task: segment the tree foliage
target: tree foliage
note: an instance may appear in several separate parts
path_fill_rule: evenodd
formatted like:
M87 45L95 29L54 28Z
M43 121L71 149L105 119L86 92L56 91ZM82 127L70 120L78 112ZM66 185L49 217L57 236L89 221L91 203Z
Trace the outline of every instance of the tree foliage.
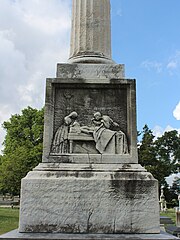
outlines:
M152 132L148 127L149 126L145 125L142 132L142 139L139 146L138 150L139 154L139 163L143 166L150 172L152 173L154 177L158 180L160 184L165 184L165 178L172 174L172 173L176 173L178 172L180 157L180 148L179 150L180 142L180 137L177 131L175 130L167 132L165 132L162 136L155 139L155 137Z
M170 207L170 208L179 206L179 200L178 200L180 193L180 179L177 175L176 177L174 177L173 181L171 186L170 186L167 184L164 185L164 192L165 198L167 202L167 206Z
M6 131L5 139L3 144L4 146L3 155L0 159L0 191L4 193L19 194L20 192L20 186L21 178L25 177L28 171L32 170L41 160L42 156L43 129L44 110L39 110L29 107L23 110L21 114L12 115L9 121L4 122L3 126Z

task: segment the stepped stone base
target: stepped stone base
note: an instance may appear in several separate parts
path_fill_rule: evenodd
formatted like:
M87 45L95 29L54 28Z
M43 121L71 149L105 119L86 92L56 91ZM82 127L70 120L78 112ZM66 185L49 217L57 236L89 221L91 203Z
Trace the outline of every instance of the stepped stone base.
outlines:
M22 181L22 185L20 215L20 232L28 232L33 233L37 232L54 233L102 233L106 234L113 233L159 233L159 220L157 182L150 173L149 173L138 164L77 164L60 164L53 164L41 164L26 176Z
M15 230L0 236L0 240L22 240L20 239L27 240L114 240L164 240L176 240L180 239L172 235L162 232L159 234L64 234L56 233L58 234L46 233L19 233L18 230Z

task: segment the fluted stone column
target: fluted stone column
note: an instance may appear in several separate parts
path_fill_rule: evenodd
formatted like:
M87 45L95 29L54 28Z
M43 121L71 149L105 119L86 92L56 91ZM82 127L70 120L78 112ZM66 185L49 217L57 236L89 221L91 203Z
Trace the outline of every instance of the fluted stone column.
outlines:
M71 45L69 62L72 63L113 63L111 56L111 32L110 9L110 0L73 0L72 11L72 20L71 41Z

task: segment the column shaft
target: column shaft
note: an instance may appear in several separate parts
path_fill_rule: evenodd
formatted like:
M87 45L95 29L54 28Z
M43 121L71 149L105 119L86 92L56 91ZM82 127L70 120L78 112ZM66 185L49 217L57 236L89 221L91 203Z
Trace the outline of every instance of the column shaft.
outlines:
M111 32L110 9L110 0L73 0L72 9L72 23L71 38L71 42L70 55L69 62L77 62L81 63L85 62L94 63L112 63L111 54Z

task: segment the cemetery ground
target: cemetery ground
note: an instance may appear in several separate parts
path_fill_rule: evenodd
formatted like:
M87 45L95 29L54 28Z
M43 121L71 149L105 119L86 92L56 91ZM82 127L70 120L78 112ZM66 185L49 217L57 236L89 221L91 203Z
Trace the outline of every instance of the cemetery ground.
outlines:
M4 207L0 207L0 235L2 234L18 228L19 220L19 209L17 208L13 208L9 207L7 208ZM175 210L173 209L168 209L167 211L160 214L161 216L165 216L170 217L173 221L175 224Z
M175 225L176 220L176 216L175 209L171 208L171 209L166 210L168 211L162 212L160 214L161 216L165 216L171 218Z
M11 207L6 208L4 207L0 207L0 235L2 234L18 228L19 216L19 209L15 208L9 208Z

